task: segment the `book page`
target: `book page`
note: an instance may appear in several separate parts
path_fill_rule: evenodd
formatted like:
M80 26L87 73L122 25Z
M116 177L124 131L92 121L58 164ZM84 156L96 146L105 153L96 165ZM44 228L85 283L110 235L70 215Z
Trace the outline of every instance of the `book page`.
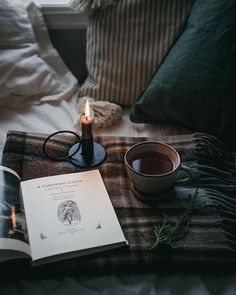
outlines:
M45 177L22 182L21 185L25 208L30 243L32 254L32 259L36 260L52 256L75 251L90 249L107 245L113 246L117 243L127 243L101 177L99 170L90 170L92 171L81 172L55 176Z
M9 250L9 253L14 253L10 250L23 252L30 255L30 251L26 223L24 208L20 192L20 178L18 174L14 171L8 167L0 166L0 250ZM0 251L0 261L7 260L11 258L9 254L9 257L6 252ZM20 252L18 257L21 257ZM14 257L17 256L15 252Z

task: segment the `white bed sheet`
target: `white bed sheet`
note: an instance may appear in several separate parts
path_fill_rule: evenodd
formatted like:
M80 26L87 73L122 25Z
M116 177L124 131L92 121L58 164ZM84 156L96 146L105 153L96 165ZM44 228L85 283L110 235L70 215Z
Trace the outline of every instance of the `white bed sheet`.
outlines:
M76 94L69 100L63 100L44 102L37 104L25 106L18 109L14 108L0 108L0 150L2 150L4 143L6 139L6 135L9 130L16 130L30 132L37 132L50 134L50 133L61 130L71 130L80 133L80 130L78 126L74 126L74 123L78 115L77 110L77 104L78 98ZM129 119L128 114L129 110L124 108L122 118L118 125L104 129L98 129L93 131L94 136L104 135L123 136L145 137L152 136L161 136L162 129L154 125L133 123Z
M149 295L153 294L164 295L174 294L189 295L236 295L236 273L218 276L195 273L171 272L167 274L134 274L85 276L81 276L77 278L65 277L59 279L27 280L4 282L0 282L0 294L34 294L55 294L59 295L64 294L86 294L90 295L101 294L107 295L114 294L130 295L131 294ZM33 132L49 133L60 130L77 130L72 126L77 115L76 109L77 97L75 94L70 101L57 101L44 103L40 105L32 105L19 110L15 109L5 108L0 109L0 137L1 151L3 148L8 130L15 130ZM99 135L147 136L156 136L160 135L160 130L155 126L151 126L147 124L135 124L130 122L128 118L128 113L126 109L119 125L111 128L93 132L94 136Z
M235 295L235 289L235 275L225 276L226 277L205 276L201 276L197 274L190 274L178 273L169 275L155 274L138 275L102 276L93 277L89 276L81 277L77 279L66 277L59 279L12 282L6 283L0 287L1 294L12 294L16 295L26 294L28 295L35 294L66 295L64 294L93 295L97 294L102 295Z

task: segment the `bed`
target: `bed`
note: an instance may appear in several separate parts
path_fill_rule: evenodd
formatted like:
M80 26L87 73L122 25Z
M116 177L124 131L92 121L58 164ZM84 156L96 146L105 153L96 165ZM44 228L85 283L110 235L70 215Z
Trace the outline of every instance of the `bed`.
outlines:
M0 18L0 30L1 34L0 52L1 70L0 85L1 89L0 98L0 150L2 155L8 130L48 134L56 131L70 130L80 133L79 126L75 124L78 113L78 92L80 88L76 79L64 63L50 41L40 9L31 0L27 5L25 11L20 0L14 1L14 5L8 0L0 4L4 12ZM199 271L184 272L186 271L168 269L164 271L146 273L136 273L134 269L133 273L99 274L71 276L67 275L53 278L33 279L18 279L1 280L0 287L1 294L55 294L182 294L223 295L236 294L236 273L227 269L222 269L218 273ZM159 124L137 123L130 121L130 108L124 106L120 123L111 127L94 130L94 136L155 137L186 134L190 134L192 130L183 126L165 123ZM19 46L11 46L16 39ZM9 18L9 11L14 18ZM3 50L12 47L8 52ZM11 35L9 31L9 25L11 29ZM9 33L11 38L6 34Z

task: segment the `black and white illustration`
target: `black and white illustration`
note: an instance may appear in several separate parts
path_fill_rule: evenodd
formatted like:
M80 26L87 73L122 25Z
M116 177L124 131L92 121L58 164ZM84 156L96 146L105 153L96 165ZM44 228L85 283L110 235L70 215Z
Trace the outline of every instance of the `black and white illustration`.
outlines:
M81 216L79 208L76 202L75 202L71 200L68 200L63 202L58 206L57 213L58 218L64 225L69 226L74 225L80 222L81 220Z

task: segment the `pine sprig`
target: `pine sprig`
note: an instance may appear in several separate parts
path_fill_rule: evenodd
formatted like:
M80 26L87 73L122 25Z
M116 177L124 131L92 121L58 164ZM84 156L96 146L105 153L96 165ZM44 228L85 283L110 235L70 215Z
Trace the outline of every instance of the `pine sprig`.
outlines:
M198 194L198 190L197 188L194 194L194 195L191 199L190 205L187 207L176 222L170 221L169 221L167 216L163 214L163 218L161 223L154 226L155 242L151 248L151 249L156 248L161 248L162 246L174 248L172 247L176 247L178 243L185 235L189 230L189 227L191 222L191 218L193 211L202 207L203 205L200 203L196 201L196 199ZM191 197L191 195L188 196Z

